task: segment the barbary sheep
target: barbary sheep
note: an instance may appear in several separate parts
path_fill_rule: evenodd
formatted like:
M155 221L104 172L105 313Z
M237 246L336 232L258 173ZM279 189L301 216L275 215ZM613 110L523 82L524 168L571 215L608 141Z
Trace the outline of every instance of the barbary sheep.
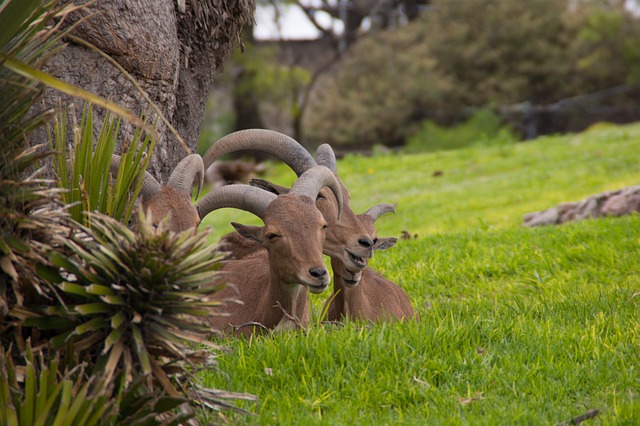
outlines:
M407 295L401 287L387 279L369 267L357 273L353 273L337 258L331 258L331 264L334 276L333 294L326 300L324 309L327 313L327 320L332 321L338 321L345 318L353 320L361 319L372 321L385 320L383 321L409 319L418 317ZM380 215L396 211L392 204L381 204L372 207L363 214L359 215L359 219L369 232L374 242L374 249L380 250L392 247L397 241L396 237L378 238L375 229L375 222Z
M287 329L308 324L309 312L307 301L307 289L313 293L321 293L328 287L330 276L324 264L322 252L327 226L327 222L314 203L319 191L325 186L329 187L336 199L339 213L342 207L342 198L338 181L328 169L322 166L314 166L301 175L288 194L278 195L247 185L230 185L213 189L196 204L201 219L214 210L227 207L246 210L261 218L265 225L261 227L231 223L243 237L257 242L264 248L242 259L225 261L218 280L211 285L228 284L213 296L219 300L239 299L243 304L225 304L227 316L217 315L208 317L212 327L226 334L250 335L258 327L273 330Z
M139 197L141 207L144 213L152 216L153 225L158 226L166 221L166 227L174 233L196 228L200 222L200 218L196 209L192 202L192 187L195 180L197 184L197 197L203 185L204 173L204 166L201 155L196 154L190 154L180 161L174 169L165 185L161 185L150 173L145 171ZM113 176L117 175L117 171L121 160L121 156L113 155L111 163L111 169Z
M338 217L336 197L327 189L321 189L316 204L328 223L328 228L324 248L324 254L333 257L340 257L344 263L351 270L355 272L362 270L366 265L365 259L373 255L373 243L365 229L361 225L350 206L350 193L337 176L334 166L333 171L340 185L344 206ZM279 132L261 129L250 129L232 133L222 138L212 145L203 157L205 167L209 167L216 159L225 154L246 150L259 151L269 154L284 162L299 176L312 167L318 164L305 148L293 139ZM247 255L260 247L255 244L243 242L234 234L230 234L222 238L221 243L222 248L229 251L237 258Z

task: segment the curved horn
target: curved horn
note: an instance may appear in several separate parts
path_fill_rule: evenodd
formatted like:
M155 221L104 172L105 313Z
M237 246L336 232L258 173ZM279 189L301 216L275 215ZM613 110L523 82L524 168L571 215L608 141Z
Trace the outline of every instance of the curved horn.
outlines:
M338 181L335 175L326 166L317 165L307 171L301 175L289 191L309 196L313 200L315 200L319 192L324 186L328 186L332 191L337 199L338 207L338 217L339 219L343 204L342 192Z
M270 203L278 197L274 194L261 189L242 184L233 184L213 189L196 204L196 208L201 219L216 209L225 208L235 208L249 212L261 218L265 210Z
M233 152L251 150L263 152L274 156L284 162L299 176L310 168L317 164L309 152L299 143L294 139L281 133L264 129L249 129L235 132L225 136L213 144L205 154L203 158L205 170L217 159L222 155Z
M333 173L337 175L337 162L335 154L331 146L325 143L319 146L316 150L316 162L321 165L323 165L330 169Z
M191 189L196 178L197 180L197 192L196 197L199 196L204 180L204 164L202 158L199 154L190 154L180 161L171 174L167 183L168 186L172 186L181 191L191 195Z
M162 187L157 181L149 172L145 171L142 186L140 191L140 195L144 200L148 199L157 193L161 191ZM110 164L110 170L113 176L117 176L117 175L121 160L121 156L117 155L113 155Z
M382 215L386 213L395 213L395 207L391 204L377 204L368 209L364 214L370 217L375 221Z

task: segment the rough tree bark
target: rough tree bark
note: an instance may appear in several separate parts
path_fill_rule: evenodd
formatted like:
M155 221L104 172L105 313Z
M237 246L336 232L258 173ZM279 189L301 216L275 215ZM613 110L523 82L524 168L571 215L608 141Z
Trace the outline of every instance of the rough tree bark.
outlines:
M93 44L108 55L133 76L178 132L192 151L196 149L205 106L216 72L221 68L223 60L233 47L241 42L241 34L244 26L253 22L255 0L220 1L216 0L105 0L97 1L75 0L74 5L87 5L77 13L70 24L79 22L72 35ZM68 82L101 95L141 115L156 117L142 95L119 69L98 53L69 38L67 47L47 62L47 71ZM163 123L158 121L159 136L149 169L161 182L166 180L176 163L187 154L187 147L183 146ZM59 101L59 95L47 92L46 99L47 106L55 106ZM125 125L123 129L124 138L132 134L132 128ZM96 111L97 123L105 113Z

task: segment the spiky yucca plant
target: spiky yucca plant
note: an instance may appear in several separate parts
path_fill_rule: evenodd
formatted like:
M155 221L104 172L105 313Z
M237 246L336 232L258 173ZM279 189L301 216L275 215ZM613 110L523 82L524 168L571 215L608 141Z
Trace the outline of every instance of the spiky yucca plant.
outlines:
M28 345L24 356L26 363L22 368L17 368L10 356L0 346L0 405L3 409L0 418L0 426L40 425L79 426L96 426L113 424L115 416L115 401L109 401L110 391L105 383L100 381L96 375L87 380L84 376L84 364L61 375L58 368L59 358L56 353L50 360L45 361L42 352L34 353L30 345Z
M79 233L61 242L76 255L71 258L56 251L49 256L56 268L41 268L40 274L59 288L64 305L48 306L24 315L24 324L56 332L52 345L78 358L75 362L90 361L107 382L124 376L126 387L140 376L146 378L146 389L159 389L174 397L185 395L195 403L219 407L228 405L221 401L217 392L197 392L194 373L200 368L216 368L211 349L222 349L208 340L212 332L205 318L214 313L220 302L210 297L218 288L208 285L215 280L222 256L208 242L208 231L176 233L153 227L149 219L141 216L136 233L119 222L101 214L92 214L92 228L78 225Z
M11 159L0 155L0 342L7 347L13 343L16 350L25 351L24 337L12 322L11 317L26 305L37 303L47 303L43 299L56 304L55 291L51 284L39 277L36 270L41 265L49 265L48 253L55 247L61 247L56 241L56 233L63 234L69 232L67 224L67 214L63 210L58 198L58 190L45 186L46 181L37 178L37 172L30 176L20 177L28 171L32 169L34 162L46 155L35 147L19 153Z
M142 186L142 177L152 154L156 140L138 127L125 147L117 172L111 169L111 162L118 140L121 119L115 119L107 112L97 137L94 139L94 123L93 108L89 105L84 108L80 123L72 113L73 124L72 141L68 140L68 115L66 111L62 111L54 117L54 122L49 128L49 140L51 148L55 153L54 167L57 185L67 190L61 194L63 202L70 206L69 211L75 221L90 225L90 216L82 214L86 211L98 211L125 223L129 223L136 199Z

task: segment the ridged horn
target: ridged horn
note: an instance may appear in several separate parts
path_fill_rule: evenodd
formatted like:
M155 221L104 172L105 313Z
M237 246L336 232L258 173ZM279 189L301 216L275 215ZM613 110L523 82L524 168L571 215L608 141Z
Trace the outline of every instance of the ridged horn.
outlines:
M142 187L140 191L140 195L144 200L148 199L157 193L161 191L162 187L157 181L149 172L145 171ZM121 160L121 156L117 155L113 155L110 164L110 170L114 178L117 176L117 175Z
M316 162L321 165L323 165L331 170L335 174L337 175L337 162L336 158L335 153L330 145L325 143L319 146L316 150Z
M309 152L299 143L294 139L288 136L278 132L264 129L248 129L235 132L225 136L213 144L205 154L203 158L205 170L209 168L214 161L223 155L234 152L251 150L263 152L274 156L285 163L299 176L310 168L317 164Z
M181 191L191 195L191 189L196 178L197 180L197 192L196 197L198 197L204 182L204 164L202 158L199 154L190 154L180 161L171 174L167 183L168 186L172 186Z
M391 204L377 204L368 209L364 214L370 217L375 221L382 215L388 213L395 213L395 207Z
M196 208L201 219L213 211L222 208L235 208L249 212L261 218L265 210L270 203L277 198L277 195L245 184L233 184L213 189L196 204Z
M313 167L301 175L289 191L309 196L313 200L315 200L320 190L325 186L329 187L336 197L338 205L338 217L339 219L343 204L342 192L340 186L340 185L335 175L325 166L318 165Z
M145 174L143 180L142 186L140 192L140 197L141 195L144 201L150 198L154 195L162 190L162 186L150 173L145 171Z

